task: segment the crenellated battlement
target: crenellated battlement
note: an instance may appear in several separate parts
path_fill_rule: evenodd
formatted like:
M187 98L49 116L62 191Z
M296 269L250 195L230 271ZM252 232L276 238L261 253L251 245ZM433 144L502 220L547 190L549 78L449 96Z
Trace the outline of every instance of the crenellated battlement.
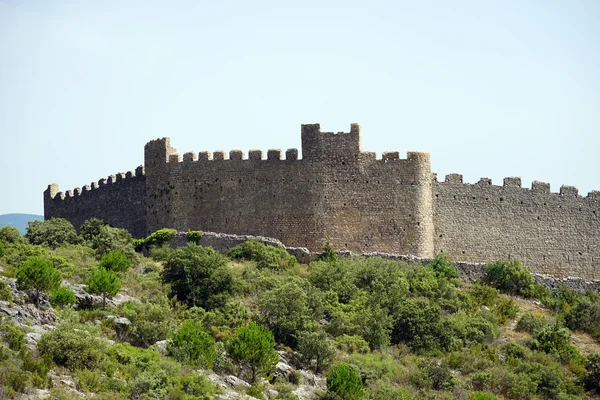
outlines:
M81 188L77 187L64 192L60 191L59 185L54 183L49 185L45 192L45 196L52 200L64 200L68 198L75 198L83 195L92 194L98 190L102 190L107 187L112 185L129 184L133 181L138 181L141 179L145 179L144 166L139 166L133 171L129 171L125 173L121 172L111 175L106 178L102 178L97 181L82 186Z
M553 193L548 182L534 181L525 188L520 177L507 177L497 184L484 177L473 183L466 183L460 173L447 174L442 182L431 170L431 155L425 151L386 151L380 154L362 150L362 127L354 122L347 132L322 132L320 124L301 125L301 148L277 149L222 150L178 153L167 137L149 141L144 147L144 166L130 172L114 174L87 185L62 192L57 184L49 185L44 194L45 218L65 217L78 227L87 219L97 216L114 226L128 228L136 238L161 228L189 229L248 235L272 236L291 246L302 246L318 252L326 240L336 249L363 252L397 253L429 258L442 253L451 259L469 262L486 262L501 259L519 258L535 272L556 276L578 276L585 279L600 279L600 191L591 191L584 198L576 187L564 185Z
M558 192L551 192L551 187L549 183L535 180L531 183L531 188L523 188L521 177L504 177L502 185L493 185L492 180L486 177L482 177L478 182L472 184L463 181L463 174L452 173L445 175L445 180L437 183L441 185L465 185L485 187L491 187L509 189L521 189L524 191L530 191L534 193L542 193L551 194L563 197L586 198L584 199L596 200L600 199L600 191L591 191L585 196L579 195L579 191L576 187L567 185L562 185ZM433 179L437 182L436 178Z

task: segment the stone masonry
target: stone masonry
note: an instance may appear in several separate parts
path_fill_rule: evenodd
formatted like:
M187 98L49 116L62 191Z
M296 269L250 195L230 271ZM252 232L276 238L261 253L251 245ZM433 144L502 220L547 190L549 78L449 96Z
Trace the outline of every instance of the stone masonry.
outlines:
M460 174L451 174L441 183L431 171L430 155L426 152L408 152L406 159L397 152L384 152L379 159L375 153L363 151L361 145L361 126L352 123L350 132L321 132L319 124L301 125L302 159L297 149L267 150L266 159L261 150L250 150L247 156L240 150L178 154L167 138L153 140L145 145L145 165L128 174L119 174L62 194L54 183L44 193L45 218L64 217L78 227L88 218L99 217L114 226L128 229L137 238L163 227L272 237L292 247L304 247L317 252L327 240L337 249L360 253L379 252L405 254L428 259L442 252L452 260L474 263L519 257L533 272L559 277L575 276L585 279L600 279L600 191L593 191L583 198L574 187L562 186L559 193L552 193L548 184L534 181L530 190L522 187L520 178L505 178L502 186L495 186L487 177L474 184L464 183Z

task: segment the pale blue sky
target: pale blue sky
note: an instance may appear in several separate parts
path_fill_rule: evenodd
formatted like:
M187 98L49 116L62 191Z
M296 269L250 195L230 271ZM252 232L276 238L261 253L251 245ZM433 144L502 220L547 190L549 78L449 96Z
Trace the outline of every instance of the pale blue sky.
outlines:
M62 190L75 188L115 173L130 170L143 163L143 145L151 139L168 135L181 154L186 151L300 147L300 124L319 122L326 131L348 131L351 121L363 124L363 149L378 152L387 151L430 150L434 170L441 177L450 172L462 173L468 183L485 176L500 185L504 176L521 176L526 187L534 180L549 181L556 192L562 183L577 186L582 194L600 187L600 1L340 1L264 1L0 1L0 164L2 175L0 214L14 212L43 213L42 193L49 183L58 183Z

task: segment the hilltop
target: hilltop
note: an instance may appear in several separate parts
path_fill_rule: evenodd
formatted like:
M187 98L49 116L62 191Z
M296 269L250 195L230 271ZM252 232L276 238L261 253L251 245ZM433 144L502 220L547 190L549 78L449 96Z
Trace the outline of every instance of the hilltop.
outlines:
M44 217L41 215L30 214L18 213L12 213L0 215L0 227L5 226L15 226L23 236L26 232L27 226L30 221L38 220L43 221Z

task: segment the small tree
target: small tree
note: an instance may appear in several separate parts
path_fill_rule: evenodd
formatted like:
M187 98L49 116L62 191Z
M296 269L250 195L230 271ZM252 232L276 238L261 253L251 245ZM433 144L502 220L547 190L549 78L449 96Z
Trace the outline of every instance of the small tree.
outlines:
M315 373L319 373L328 367L334 361L336 353L335 350L328 337L324 332L314 332L306 331L300 333L297 338L298 344L298 350L300 354L300 364L306 368L313 368Z
M113 271L117 273L127 271L131 266L131 260L123 253L119 251L114 250L108 252L103 255L100 261L100 267L104 268L107 270Z
M355 368L347 364L343 363L344 364L339 364L333 367L327 376L327 390L338 395L341 399L353 400L361 398L364 393L364 389L361 377Z
M50 302L52 306L57 307L64 307L73 305L76 301L76 297L72 289L64 286L59 286L52 291L50 298Z
M89 243L93 241L95 237L99 235L102 227L108 225L107 223L100 219L96 218L92 218L83 222L83 223L79 229L79 233L81 238L85 241Z
M35 220L28 223L28 228L25 236L31 244L38 245L45 245L51 248L55 248L65 243L77 244L78 240L77 232L74 227L68 220L61 218L51 218L51 219L44 221Z
M590 355L587 360L586 367L587 375L585 378L585 383L588 390L594 391L600 395L600 353L596 353Z
M317 261L334 262L338 260L338 256L337 254L331 245L329 241L326 241L324 245L323 246L322 251L315 259L315 261Z
M22 243L23 239L18 229L12 226L4 226L0 228L0 242L8 243Z
M53 267L50 261L44 258L35 256L28 259L21 265L16 274L18 289L32 291L34 303L38 307L42 293L47 293L60 285L62 278L61 273Z
M170 284L170 295L185 303L189 306L198 306L208 310L224 305L233 290L233 277L230 270L226 266L226 258L211 248L199 246L193 243L188 243L188 245L174 250L169 255L162 274L163 281Z
M253 322L247 325L237 328L237 335L230 339L227 345L227 349L232 359L240 365L242 373L246 371L250 383L254 383L258 376L267 376L274 372L279 357L274 348L275 344L274 338L272 332L267 328Z
M180 361L185 362L194 367L211 368L214 364L216 356L215 340L205 330L201 323L197 321L185 320L180 329L176 332L168 346L169 353Z
M111 298L120 290L121 282L116 273L105 269L106 268L98 267L93 273L88 282L87 292L101 295L103 299L103 308L106 308L106 297Z
M533 278L528 270L522 265L520 261L514 259L509 261L498 261L485 265L485 274L484 279L487 284L496 288L505 293L518 294L522 295L526 297L531 297L534 293L535 286Z

